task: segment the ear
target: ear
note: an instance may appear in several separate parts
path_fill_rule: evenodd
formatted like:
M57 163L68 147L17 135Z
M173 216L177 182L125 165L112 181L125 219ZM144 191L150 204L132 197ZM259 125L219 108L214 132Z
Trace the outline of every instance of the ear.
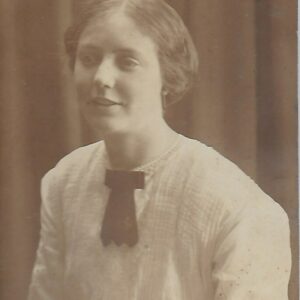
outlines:
M167 106L168 106L166 96L167 98L168 92L165 88L163 88L161 93L162 97L162 107L164 111L166 110Z

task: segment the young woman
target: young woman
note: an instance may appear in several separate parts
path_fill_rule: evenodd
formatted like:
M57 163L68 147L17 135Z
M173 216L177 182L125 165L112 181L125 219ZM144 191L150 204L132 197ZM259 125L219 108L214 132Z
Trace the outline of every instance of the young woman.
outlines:
M197 72L197 53L183 22L174 10L161 0L96 0L89 3L66 35L66 45L77 89L81 112L92 127L101 134L103 141L78 149L61 160L42 180L41 238L28 299L143 300L207 300L288 299L287 290L290 271L290 256L288 219L284 211L235 165L204 144L177 134L164 122L163 113L170 101L178 100L190 88Z

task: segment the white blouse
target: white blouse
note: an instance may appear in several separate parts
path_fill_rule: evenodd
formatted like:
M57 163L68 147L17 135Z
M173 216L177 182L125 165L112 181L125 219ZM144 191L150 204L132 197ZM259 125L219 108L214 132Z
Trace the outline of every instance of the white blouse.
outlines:
M211 148L199 142L180 135L170 149L152 162L136 169L146 172L145 189L135 190L139 240L134 247L110 245L103 247L100 237L102 221L110 190L104 183L105 170L108 166L104 143L100 142L80 148L63 158L42 180L41 235L29 293L29 300L184 300L286 300L291 266L288 219L282 208L268 196L248 177L238 167Z

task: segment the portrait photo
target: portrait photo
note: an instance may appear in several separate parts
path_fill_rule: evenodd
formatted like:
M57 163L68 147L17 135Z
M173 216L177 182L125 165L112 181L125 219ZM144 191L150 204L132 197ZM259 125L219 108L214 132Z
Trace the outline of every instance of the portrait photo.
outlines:
M298 104L297 93L297 1L269 0L62 0L42 1L0 0L0 166L0 300L295 300L299 299Z

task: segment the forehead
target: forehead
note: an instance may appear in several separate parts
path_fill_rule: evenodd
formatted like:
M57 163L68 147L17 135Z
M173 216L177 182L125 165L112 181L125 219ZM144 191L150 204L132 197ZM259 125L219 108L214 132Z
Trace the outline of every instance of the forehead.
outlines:
M80 37L79 42L79 48L85 46L90 45L99 46L103 46L107 45L119 47L123 46L126 47L130 46L135 48L140 47L157 52L157 48L155 43L153 39L147 34L141 30L139 26L128 16L122 12L112 12L104 16L102 15L97 15L90 19L86 26L83 30Z

